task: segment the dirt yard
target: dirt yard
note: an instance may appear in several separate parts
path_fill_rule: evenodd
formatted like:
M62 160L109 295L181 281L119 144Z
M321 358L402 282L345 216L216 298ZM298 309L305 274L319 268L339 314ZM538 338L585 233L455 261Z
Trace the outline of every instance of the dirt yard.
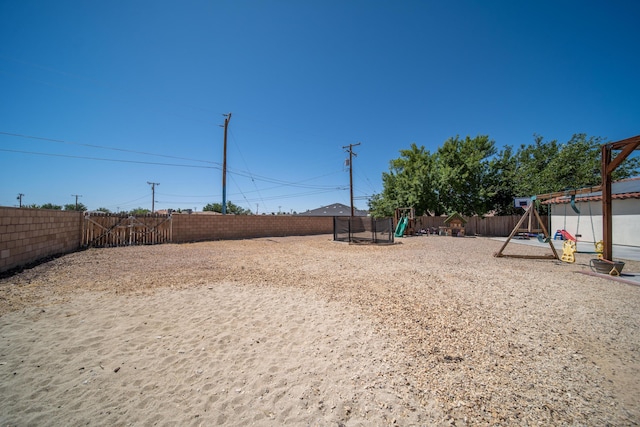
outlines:
M198 299L219 288L221 293L215 304L251 307L240 325L227 322L228 334L236 334L265 308L275 317L282 308L285 321L262 319L263 342L295 312L304 313L305 329L321 328L328 321L321 337L300 338L306 349L295 350L306 358L298 375L280 385L287 388L295 419L279 414L277 398L261 419L249 409L269 391L246 390L245 400L227 401L223 407L202 403L197 420L181 425L207 425L206 408L218 410L217 424L268 424L269 420L301 425L336 423L340 425L394 424L407 425L636 425L640 424L640 287L578 273L588 270L590 255L578 254L576 263L492 257L503 243L486 238L416 237L400 239L392 246L352 245L332 241L329 235L86 250L67 255L0 281L0 373L14 379L1 387L0 421L15 422L27 416L29 395L44 417L71 425L70 418L38 403L37 390L45 400L57 373L46 371L49 385L19 378L25 360L36 351L30 342L48 339L24 336L37 327L40 316L52 315L41 327L72 328L63 314L82 312L82 304L90 308L81 324L90 324L92 312L103 316L135 300L128 315L144 309L160 323L164 312L217 309L210 302L203 306ZM333 387L345 381L355 387L349 403L327 404ZM310 373L321 355L335 357L336 375L327 370L326 377ZM541 254L549 250L511 243L504 253ZM135 408L126 408L126 415L111 421L136 420L152 422L154 418L134 416ZM248 385L257 374L249 365L239 369ZM169 385L158 383L158 400L170 394ZM209 344L224 331L202 332ZM639 262L626 262L625 271L640 271ZM212 375L210 389L229 394L229 387L217 389ZM339 363L356 354L357 359L350 367ZM244 387L233 385L231 394L244 395ZM95 375L102 375L105 363L95 364ZM384 388L386 399L372 392ZM302 332L292 328L285 336ZM308 349L317 345L315 356ZM376 372L370 379L364 371Z

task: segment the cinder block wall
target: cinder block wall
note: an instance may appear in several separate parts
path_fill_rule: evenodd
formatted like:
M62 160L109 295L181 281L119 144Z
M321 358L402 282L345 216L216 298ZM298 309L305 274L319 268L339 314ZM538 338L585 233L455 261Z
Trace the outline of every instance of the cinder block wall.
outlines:
M0 207L0 272L23 266L47 257L77 251L81 245L84 216L82 212ZM333 234L333 217L314 217L281 215L277 216L236 215L174 214L172 221L172 242L179 243L212 240L242 239L261 237L328 234Z
M24 265L46 257L72 252L80 248L83 216L82 212L0 207L0 272Z
M174 214L172 219L173 243L179 243L210 240L224 240L282 236L329 234L333 234L333 217L290 216L286 215L238 215Z

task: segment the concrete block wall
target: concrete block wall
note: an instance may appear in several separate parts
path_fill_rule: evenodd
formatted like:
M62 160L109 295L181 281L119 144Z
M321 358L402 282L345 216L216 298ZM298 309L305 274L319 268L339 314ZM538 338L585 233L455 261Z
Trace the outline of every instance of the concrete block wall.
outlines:
M286 215L238 215L174 214L172 218L173 242L178 243L211 240L225 240L283 236L329 234L333 234L333 217L292 216Z
M72 252L80 248L83 216L82 212L33 209L26 209L7 207L0 207L0 272L6 271L16 267L22 266L46 257Z
M81 212L0 207L0 272L23 266L51 256L73 252L81 248L84 214ZM179 243L214 240L246 239L250 238L283 236L329 234L333 234L333 217L316 217L280 215L276 216L236 215L174 214L172 218L172 242Z

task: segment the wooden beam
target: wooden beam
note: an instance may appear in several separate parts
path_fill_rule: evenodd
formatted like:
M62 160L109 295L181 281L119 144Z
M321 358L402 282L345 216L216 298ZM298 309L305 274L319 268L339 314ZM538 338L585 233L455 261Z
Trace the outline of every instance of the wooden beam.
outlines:
M622 149L626 146L631 143L635 143L640 142L640 135L639 135L622 140L609 144L613 150L618 150Z
M551 237L538 213L534 208L533 214L534 213L538 221L538 222L542 229L545 237L550 238ZM548 243L553 253L553 258L555 259L559 259L559 257L554 246L552 241L550 239Z
M574 189L538 195L533 197L537 200L545 200L563 196L573 195L577 195L600 191L602 187L598 184L597 186L587 187L579 189Z
M614 159L610 160L609 164L607 168L607 173L612 174L615 169L635 150L637 149L640 144L640 138L638 141L630 142L625 145L621 150L622 150Z
M500 257L504 256L502 253L510 241L518 231L523 223L527 217L531 215L531 210L535 208L535 204L533 201L529 206L512 231L498 252L494 253L494 257Z
M532 202L514 228L498 252L494 253L494 257L520 258L529 259L559 259L558 255L551 241L548 242L553 254L539 255L524 255L502 254L505 248L518 231L528 216L529 222L528 230L530 231L532 218L535 215L544 233L545 237L550 237L543 222L540 217L535 208L535 203Z
M496 253L495 257L513 258L526 259L542 259L551 260L558 259L557 257L552 254L540 255L529 255L509 254L505 254L497 255Z

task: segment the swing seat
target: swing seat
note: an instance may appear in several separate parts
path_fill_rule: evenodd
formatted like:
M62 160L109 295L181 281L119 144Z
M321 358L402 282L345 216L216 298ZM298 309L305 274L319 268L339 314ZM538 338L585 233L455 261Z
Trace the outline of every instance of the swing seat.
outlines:
M568 240L564 242L563 247L563 254L560 259L564 262L570 263L574 263L575 261L575 255L574 255L577 250L576 247L576 242L572 240Z
M537 235L537 237L538 241L542 243L548 243L551 241L551 237L550 236L544 237L546 236L542 233L541 233Z
M603 259L604 246L604 242L601 240L595 243L595 251L598 257L598 259Z

